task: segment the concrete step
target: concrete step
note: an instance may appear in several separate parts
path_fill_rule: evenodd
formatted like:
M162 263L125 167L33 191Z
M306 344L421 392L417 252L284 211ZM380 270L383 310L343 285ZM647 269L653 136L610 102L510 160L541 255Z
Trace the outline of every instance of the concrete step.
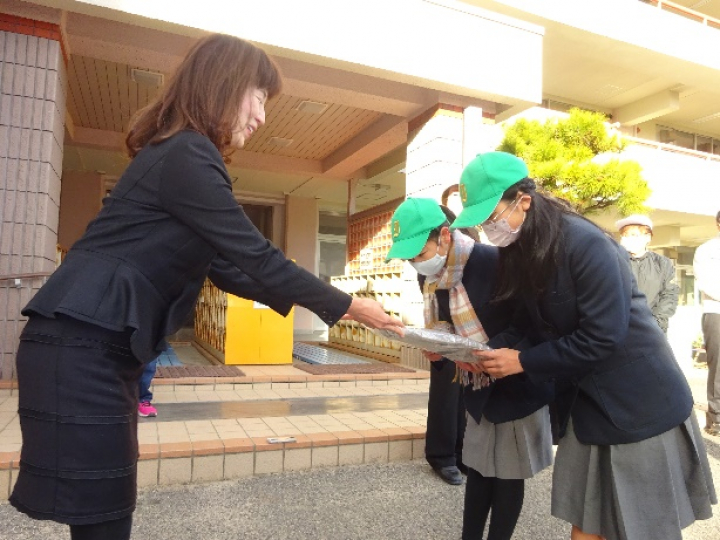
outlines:
M154 402L159 412L158 418L140 418L138 429L139 447L138 487L201 483L288 471L298 471L345 465L393 462L421 458L424 454L428 375L423 373L399 378L391 374L364 376L308 376L302 381L284 376L258 377L240 382L154 381ZM21 442L17 406L17 392L13 389L0 390L0 500L7 499L17 477ZM292 437L293 442L270 442L269 438Z
M409 373L348 374L315 375L300 374L257 375L238 377L190 378L157 378L153 380L152 386L154 394L166 391L241 391L250 389L257 390L281 389L328 388L345 388L375 386L395 386L425 384L429 381L429 371L418 371Z
M395 379L346 379L341 381L305 381L324 384L290 388L291 381L274 381L269 384L253 382L253 389L240 387L236 390L214 390L214 394L226 399L214 399L208 388L195 388L196 402L185 387L176 387L173 393L161 391L156 394L157 418L142 420L139 426L140 455L138 482L140 487L206 482L289 471L297 471L346 465L402 461L423 457L428 383L427 378ZM292 437L294 442L269 442L282 437ZM228 399L234 393L242 397L236 400Z

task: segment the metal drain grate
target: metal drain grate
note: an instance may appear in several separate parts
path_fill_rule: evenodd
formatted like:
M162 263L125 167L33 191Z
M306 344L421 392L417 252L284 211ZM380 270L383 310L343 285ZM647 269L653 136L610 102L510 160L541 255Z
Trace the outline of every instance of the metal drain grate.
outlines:
M346 364L369 364L370 362L363 360L351 355L317 346L314 346L303 343L295 343L293 349L293 356L302 361L311 364L331 365Z

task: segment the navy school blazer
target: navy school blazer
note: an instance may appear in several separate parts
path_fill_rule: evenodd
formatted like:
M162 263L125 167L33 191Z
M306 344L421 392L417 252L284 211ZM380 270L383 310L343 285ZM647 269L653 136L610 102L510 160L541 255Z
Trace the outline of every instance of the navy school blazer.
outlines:
M464 388L464 401L469 414L479 423L483 415L492 423L500 423L524 418L552 401L554 394L554 385L551 381L533 382L525 373L499 379L484 389L474 390L469 386ZM499 262L498 251L496 247L477 243L474 247L464 269L462 281L472 305L488 337L494 336L508 327L516 309L516 302L491 302L495 288ZM449 290L437 289L436 294L438 302L439 320L452 322L449 305ZM424 276L419 276L421 288L424 282Z
M556 405L562 436L571 417L577 439L584 444L607 445L637 442L664 432L684 422L691 413L693 401L689 386L672 352L664 334L655 321L644 297L638 290L632 275L626 251L595 225L578 216L565 215L563 225L564 250L559 257L557 272L542 298L526 298L514 322L519 327L511 327L489 340L493 348L512 347L521 349L520 360L526 374L533 382L556 381L558 389ZM531 346L516 346L522 339Z

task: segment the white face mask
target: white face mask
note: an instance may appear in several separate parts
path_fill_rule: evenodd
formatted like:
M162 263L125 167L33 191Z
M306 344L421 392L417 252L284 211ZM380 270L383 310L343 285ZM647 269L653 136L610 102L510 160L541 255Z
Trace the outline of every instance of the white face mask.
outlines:
M409 262L420 275L431 276L438 274L444 268L448 255L442 256L436 253L434 257L430 259L418 262Z
M447 258L447 254L443 256L436 251L436 255L428 260L416 262L410 261L410 263L419 274L426 276L433 276L440 273L446 264ZM438 248L441 246L438 242Z
M646 251L649 240L644 234L643 236L625 236L620 238L620 242L623 247L631 254L637 256L643 255Z
M513 230L510 225L506 217L505 217L494 222L488 221L482 224L482 230L490 241L497 247L505 247L515 242L522 227L522 222L517 228ZM515 210L520 200L518 198L515 203L514 207L508 215L508 218Z

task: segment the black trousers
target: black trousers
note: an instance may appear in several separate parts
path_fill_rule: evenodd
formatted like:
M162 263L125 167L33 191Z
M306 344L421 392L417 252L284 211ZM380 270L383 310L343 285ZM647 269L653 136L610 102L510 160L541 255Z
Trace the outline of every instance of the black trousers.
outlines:
M708 403L707 424L720 423L720 376L718 373L718 363L720 360L720 314L710 313L705 313L702 317L702 329L704 338L708 369L707 392Z
M432 363L431 372L429 394L427 427L425 453L427 462L434 468L458 465L462 463L462 449L466 420L466 416L463 399L463 389L461 384L453 381L456 371L455 363L447 359L443 359Z

